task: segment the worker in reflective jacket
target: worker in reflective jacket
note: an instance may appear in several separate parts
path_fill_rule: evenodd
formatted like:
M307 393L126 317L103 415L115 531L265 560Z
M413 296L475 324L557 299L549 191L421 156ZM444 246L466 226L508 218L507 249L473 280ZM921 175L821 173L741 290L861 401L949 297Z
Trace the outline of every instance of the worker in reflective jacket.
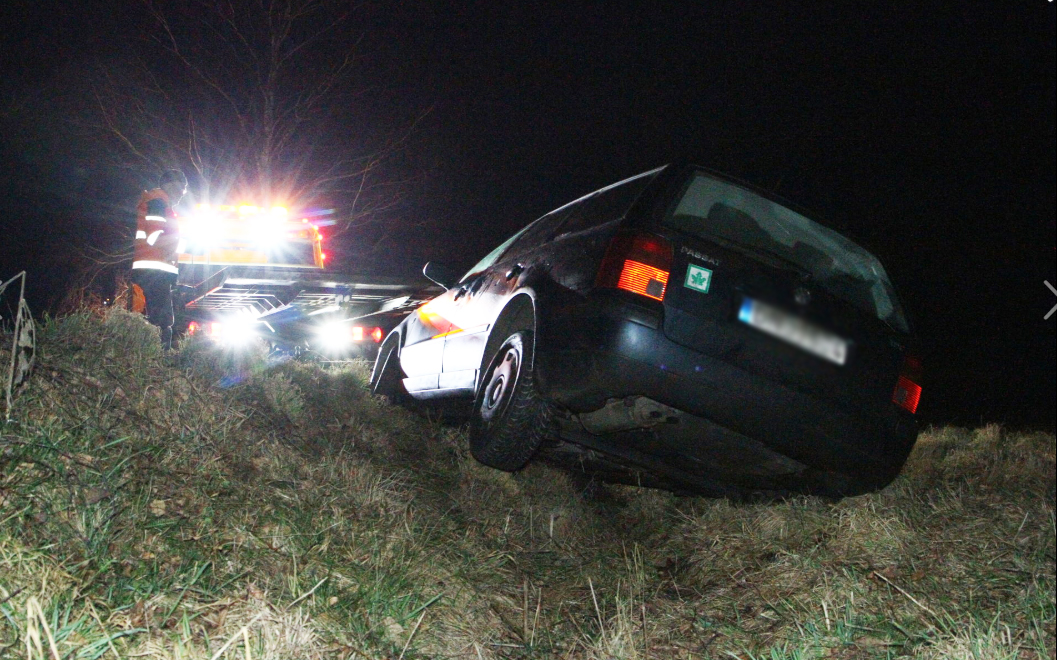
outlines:
M180 236L177 218L173 208L186 192L187 180L180 170L169 170L162 174L157 188L142 193L137 208L137 223L132 270L134 309L145 313L149 322L159 327L162 346L166 351L171 348L174 317L172 295L172 288L178 277L177 259L180 248ZM143 304L136 305L137 294L142 296Z

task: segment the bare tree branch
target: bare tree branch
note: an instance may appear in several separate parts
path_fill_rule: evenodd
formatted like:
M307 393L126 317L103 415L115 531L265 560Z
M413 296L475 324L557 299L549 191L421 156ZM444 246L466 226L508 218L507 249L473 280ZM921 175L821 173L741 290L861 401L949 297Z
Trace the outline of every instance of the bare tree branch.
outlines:
M407 202L408 180L383 176L388 158L408 148L409 139L429 110L412 119L396 136L362 129L359 103L367 98L358 74L365 34L357 25L358 9L343 0L198 0L188 3L139 0L149 27L120 54L96 63L84 84L88 87L89 112L71 113L67 121L102 140L96 156L126 171L144 174L178 166L197 175L198 200L219 203L245 200L257 204L328 210L335 223L327 232L332 237L355 233L357 251L373 250L416 223L399 211ZM110 262L101 255L85 255L106 268Z

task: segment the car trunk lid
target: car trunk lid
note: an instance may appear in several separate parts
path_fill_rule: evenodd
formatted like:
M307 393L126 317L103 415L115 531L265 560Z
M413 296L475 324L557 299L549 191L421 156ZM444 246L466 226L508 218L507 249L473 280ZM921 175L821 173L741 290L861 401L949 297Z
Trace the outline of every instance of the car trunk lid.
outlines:
M788 388L876 413L889 405L905 347L885 324L835 296L802 269L778 257L669 230L664 234L673 247L673 261L663 301L665 312L663 332L672 341Z

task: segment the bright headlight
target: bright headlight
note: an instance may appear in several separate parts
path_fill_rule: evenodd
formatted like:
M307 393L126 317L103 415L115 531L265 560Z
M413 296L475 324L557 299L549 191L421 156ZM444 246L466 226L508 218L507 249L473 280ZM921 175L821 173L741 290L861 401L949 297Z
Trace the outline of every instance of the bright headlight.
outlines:
M256 319L248 316L231 316L219 321L211 323L209 327L209 335L216 341L231 346L242 346L249 343L258 336Z
M338 322L330 322L319 327L317 334L319 341L327 348L333 350L339 349L346 346L350 343L350 337L349 328L346 323Z
M280 221L269 221L265 220L260 222L255 229L257 233L256 240L259 244L267 248L274 248L280 246L286 242L288 238L286 227L284 223Z
M215 242L217 237L217 232L214 225L204 220L196 218L190 221L184 222L181 227L181 237L188 245L203 246L208 246Z

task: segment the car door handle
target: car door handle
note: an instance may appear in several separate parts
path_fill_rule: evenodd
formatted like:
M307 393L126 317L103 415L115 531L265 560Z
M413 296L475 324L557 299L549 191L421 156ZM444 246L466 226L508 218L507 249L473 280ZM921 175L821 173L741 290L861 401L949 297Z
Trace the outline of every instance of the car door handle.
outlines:
M521 263L516 263L506 274L505 279L509 281L524 271L524 267Z

